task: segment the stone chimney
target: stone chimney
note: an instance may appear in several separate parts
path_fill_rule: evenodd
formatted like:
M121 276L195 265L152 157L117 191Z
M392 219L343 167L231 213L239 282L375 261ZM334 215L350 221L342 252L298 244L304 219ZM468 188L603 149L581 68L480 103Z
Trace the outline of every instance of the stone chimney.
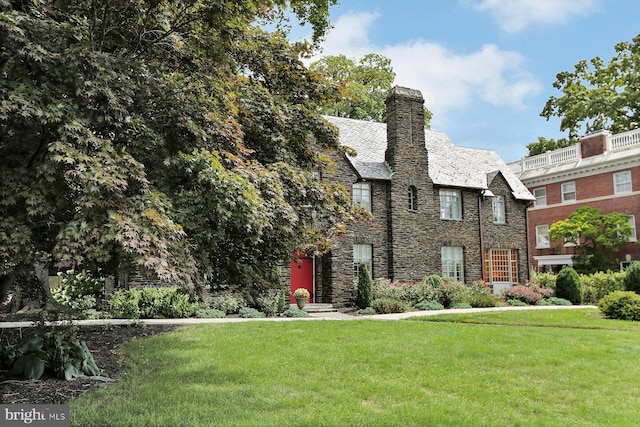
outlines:
M601 130L582 137L580 143L581 157L586 158L602 154L609 149L611 133L606 130Z
M411 163L423 152L426 158L424 112L424 100L420 91L408 88L396 86L389 93L386 99L387 131L387 147L384 158L394 172L402 162ZM427 167L426 163L421 167Z

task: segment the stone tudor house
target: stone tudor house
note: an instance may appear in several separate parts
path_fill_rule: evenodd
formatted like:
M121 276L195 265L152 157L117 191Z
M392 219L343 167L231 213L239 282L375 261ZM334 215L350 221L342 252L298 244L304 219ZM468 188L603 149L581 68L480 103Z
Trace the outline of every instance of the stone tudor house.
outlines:
M314 303L331 303L336 306L352 305L355 300L354 282L360 263L368 265L373 277L404 281L418 281L431 274L441 274L468 283L482 278L492 286L495 293L529 278L527 244L526 209L535 198L494 151L456 146L442 133L424 128L423 101L420 91L395 86L386 98L387 124L334 117L325 118L338 129L341 144L352 148L358 153L354 156L336 157L336 169L330 174L324 174L321 179L337 181L352 189L352 202L369 207L374 221L352 224L327 255L291 260L290 288L308 287Z

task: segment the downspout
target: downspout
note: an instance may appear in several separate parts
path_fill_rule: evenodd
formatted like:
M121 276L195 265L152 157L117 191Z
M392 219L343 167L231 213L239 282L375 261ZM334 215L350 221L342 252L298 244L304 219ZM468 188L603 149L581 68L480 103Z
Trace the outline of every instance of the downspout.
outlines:
M480 254L481 268L481 279L485 281L484 274L484 245L482 213L482 201L484 194L484 190L481 190L478 197L478 206L479 228Z

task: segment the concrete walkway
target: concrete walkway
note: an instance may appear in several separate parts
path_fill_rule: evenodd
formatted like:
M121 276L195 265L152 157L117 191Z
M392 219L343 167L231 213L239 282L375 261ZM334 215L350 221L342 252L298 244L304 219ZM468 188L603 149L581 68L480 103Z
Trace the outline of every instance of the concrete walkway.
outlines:
M139 324L152 325L186 325L218 323L237 323L261 321L303 321L326 320L402 320L413 317L434 316L443 314L464 313L472 313L494 311L508 311L578 309L597 308L594 306L526 306L459 309L455 309L424 311L413 311L409 312L377 315L354 316L338 312L331 312L311 313L309 318L294 318L282 317L260 318L256 319L229 317L218 319L189 318L181 319L141 319L137 320L127 319L105 319L83 320L73 321L76 325L83 326L119 325ZM0 322L0 328L19 328L34 327L34 322L22 321L24 322Z

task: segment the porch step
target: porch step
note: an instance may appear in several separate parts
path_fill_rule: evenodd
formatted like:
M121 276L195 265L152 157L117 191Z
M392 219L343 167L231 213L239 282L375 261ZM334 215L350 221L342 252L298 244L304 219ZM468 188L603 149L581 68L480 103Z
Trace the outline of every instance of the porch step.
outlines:
M332 304L328 303L307 303L302 309L310 313L318 313L337 312L338 310L334 308ZM291 304L291 307L297 307L297 304Z

